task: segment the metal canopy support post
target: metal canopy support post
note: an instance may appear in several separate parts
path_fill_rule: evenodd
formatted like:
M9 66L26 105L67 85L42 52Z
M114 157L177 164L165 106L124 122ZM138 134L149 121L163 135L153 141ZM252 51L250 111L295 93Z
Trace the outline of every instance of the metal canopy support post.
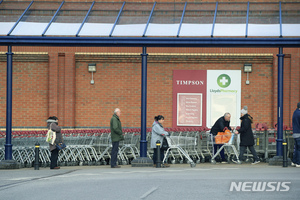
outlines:
M152 17L156 4L156 3L155 1L150 14L148 20L144 31L143 36L144 37L147 31L147 29Z
M282 14L281 5L281 1L279 1L279 12L280 26L280 37L282 37Z
M116 19L111 31L109 35L109 37L111 37L115 28L116 25L120 17L126 2L123 2L123 4Z
M283 71L284 63L284 58L283 49L281 46L279 49L279 54L277 54L278 60L278 110L277 117L278 115L277 128L277 150L276 154L277 156L281 156L283 155L282 150L283 132L283 77L284 69Z
M185 4L182 15L180 23L177 34L177 37L179 37L180 32L181 28L185 13L187 4L187 2L185 2Z
M47 26L42 34L43 37L52 23L54 19L60 10L63 5L65 1L63 1L59 7L54 15Z
M25 14L31 6L32 5L34 1L31 1L31 3L29 5L20 17L11 29L7 35L8 36L11 34L20 21Z
M250 4L249 0L247 6L247 10L246 23L246 31L245 36L247 39L248 34L248 30L249 16L249 10Z
M143 47L143 53L141 54L142 58L141 80L141 132L140 151L140 157L147 157L147 143L146 138L147 114L147 58L148 54L146 52L146 47Z
M216 19L218 6L218 2L216 2L216 4L214 16L212 28L211 35L212 38L214 33L214 28Z
M147 76L147 58L148 54L146 52L146 46L141 47L143 48L141 56L142 60L141 69L141 130L140 151L140 157L137 158L131 161L132 168L133 167L149 167L153 166L153 160L148 157L147 156L147 126Z
M76 34L76 36L77 38L83 26L87 19L87 18L89 15L95 3L95 1L93 1L91 6L88 11L81 25Z
M7 85L6 104L6 135L5 154L5 160L12 160L12 146L11 141L12 135L11 137L12 131L12 57L13 59L12 47L10 46L8 46L7 59Z

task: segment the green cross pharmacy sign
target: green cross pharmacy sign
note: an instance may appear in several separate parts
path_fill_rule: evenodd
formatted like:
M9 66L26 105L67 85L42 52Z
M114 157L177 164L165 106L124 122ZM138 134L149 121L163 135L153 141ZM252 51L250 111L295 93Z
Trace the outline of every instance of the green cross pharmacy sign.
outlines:
M231 83L231 78L226 74L222 74L217 78L217 82L220 87L224 88L228 87Z

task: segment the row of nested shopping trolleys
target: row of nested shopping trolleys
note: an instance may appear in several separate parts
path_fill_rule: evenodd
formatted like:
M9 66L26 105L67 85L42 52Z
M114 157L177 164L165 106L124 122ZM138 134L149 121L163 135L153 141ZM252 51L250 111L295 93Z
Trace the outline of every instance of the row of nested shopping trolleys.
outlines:
M73 130L63 130L62 133L67 147L59 152L59 165L66 165L70 166L77 165L105 165L110 163L110 153L112 147L110 133L110 129L99 129L79 130L75 129ZM209 129L204 127L199 128L168 128L166 129L170 134L169 144L171 148L167 155L167 162L174 164L177 163L189 163L193 165L195 163L216 161L213 152L213 141ZM35 144L40 143L40 165L45 167L49 166L50 158L49 144L45 141L47 130L41 130L39 131L13 131L12 135L13 153L13 159L19 162L22 167L29 167L33 166L35 155ZM134 129L123 129L124 140L119 143L118 163L123 165L130 164L132 160L140 156L140 129L132 128ZM276 154L276 129L269 129L259 128L253 130L255 141L255 148L261 159L267 162L270 157ZM228 145L223 145L229 162L239 151L239 137L235 137L234 142L230 145L235 147L236 151ZM292 131L287 129L284 133L284 137L288 143L288 156L292 156L294 141L292 137ZM2 131L0 134L0 160L5 160L5 138L6 134ZM150 148L151 134L151 129L147 129L147 137L148 145L147 156L151 159L153 155L153 149ZM246 154L250 157L252 155Z

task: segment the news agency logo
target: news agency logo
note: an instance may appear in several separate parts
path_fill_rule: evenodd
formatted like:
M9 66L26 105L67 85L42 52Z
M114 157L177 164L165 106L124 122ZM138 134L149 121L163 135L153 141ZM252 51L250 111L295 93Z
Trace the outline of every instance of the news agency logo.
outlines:
M231 83L231 79L230 76L229 76L226 74L221 74L217 79L217 83L220 87L224 88L228 87Z
M290 188L291 182L231 182L230 188L230 192L286 192L290 190Z

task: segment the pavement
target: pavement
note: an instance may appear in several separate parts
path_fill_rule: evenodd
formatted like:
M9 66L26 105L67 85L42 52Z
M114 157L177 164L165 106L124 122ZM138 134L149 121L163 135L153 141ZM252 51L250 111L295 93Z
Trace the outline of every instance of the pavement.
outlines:
M139 168L128 165L124 165L120 168L111 168L107 165L97 166L63 166L58 170L51 170L48 168L40 168L38 171L33 168L25 168L14 170L0 170L0 200L36 200L34 199L52 200L84 199L99 200L113 199L120 200L138 200L142 199L151 200L173 200L214 199L273 199L300 199L300 168L292 167L270 166L266 163L260 163L256 165L246 164L219 164L201 163L192 169L189 164L174 164L169 168L157 168L151 167Z

